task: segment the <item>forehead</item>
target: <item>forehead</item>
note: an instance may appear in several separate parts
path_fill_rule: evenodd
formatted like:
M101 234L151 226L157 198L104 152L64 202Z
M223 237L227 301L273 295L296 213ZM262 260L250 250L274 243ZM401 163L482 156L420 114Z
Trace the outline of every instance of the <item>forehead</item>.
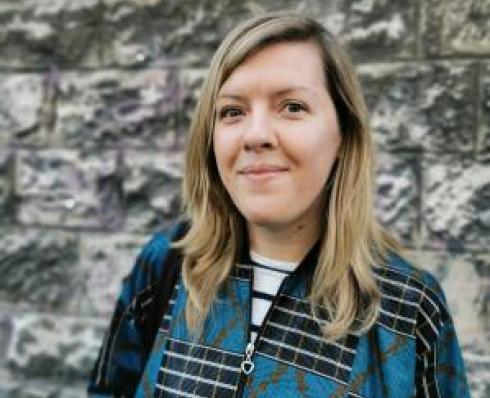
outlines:
M269 90L279 90L290 87L304 87L320 89L325 87L325 73L320 48L314 41L303 41L301 42L283 42L269 45L250 55L234 69L219 90L220 94L233 94L254 89Z

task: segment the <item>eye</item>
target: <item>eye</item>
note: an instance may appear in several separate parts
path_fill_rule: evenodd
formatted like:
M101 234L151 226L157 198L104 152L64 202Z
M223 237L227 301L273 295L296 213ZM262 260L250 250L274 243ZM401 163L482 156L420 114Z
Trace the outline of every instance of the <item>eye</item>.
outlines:
M303 103L295 101L290 101L286 103L284 107L288 112L289 113L299 113L302 111L306 111L307 109L305 105Z
M234 118L239 116L242 115L242 111L239 108L235 107L223 107L219 112L219 117L220 119L227 118Z

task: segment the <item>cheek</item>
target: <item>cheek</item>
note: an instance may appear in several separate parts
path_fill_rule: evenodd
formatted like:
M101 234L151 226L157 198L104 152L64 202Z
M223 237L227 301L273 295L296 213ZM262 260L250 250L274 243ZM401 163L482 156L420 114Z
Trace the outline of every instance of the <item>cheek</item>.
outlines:
M232 168L237 155L236 143L232 136L228 134L228 135L218 131L214 133L213 138L213 145L214 153L216 160L219 172L222 178L231 171L230 169Z
M226 149L225 151L226 146L224 142L223 141L222 135L216 132L214 132L213 137L213 148L216 160L219 167L222 163L222 160L226 154Z
M325 135L316 139L310 139L307 145L303 145L302 149L298 153L301 157L304 167L303 169L305 173L305 183L311 187L313 185L323 186L330 174L334 163L337 157L340 144L340 138L338 135L325 133Z

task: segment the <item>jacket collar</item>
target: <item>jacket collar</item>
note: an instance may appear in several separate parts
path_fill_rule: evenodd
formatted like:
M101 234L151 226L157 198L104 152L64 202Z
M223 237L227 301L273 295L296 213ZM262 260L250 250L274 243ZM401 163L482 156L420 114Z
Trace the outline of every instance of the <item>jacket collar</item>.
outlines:
M288 276L286 281L288 289L293 287L299 280L306 281L306 291L309 291L312 282L312 278L317 265L320 248L320 240L317 240L313 246L309 250L293 273ZM243 240L239 256L239 264L246 265L250 265L253 263L250 257L250 248L248 238ZM251 279L251 275L249 275L248 279Z

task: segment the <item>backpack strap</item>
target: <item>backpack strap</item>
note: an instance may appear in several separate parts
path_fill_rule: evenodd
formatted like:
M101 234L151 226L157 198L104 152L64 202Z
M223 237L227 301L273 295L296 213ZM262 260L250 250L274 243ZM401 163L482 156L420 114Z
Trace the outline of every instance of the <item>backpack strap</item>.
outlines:
M180 250L175 248L169 247L168 252L162 264L162 273L154 284L152 290L152 294L153 300L146 310L142 318L142 325L144 332L145 339L144 343L145 347L145 351L149 354L153 346L156 336L164 315L167 311L169 307L169 302L171 297L180 272L182 259L182 254ZM187 231L189 226L187 222L179 222L171 233L171 242L181 239Z

